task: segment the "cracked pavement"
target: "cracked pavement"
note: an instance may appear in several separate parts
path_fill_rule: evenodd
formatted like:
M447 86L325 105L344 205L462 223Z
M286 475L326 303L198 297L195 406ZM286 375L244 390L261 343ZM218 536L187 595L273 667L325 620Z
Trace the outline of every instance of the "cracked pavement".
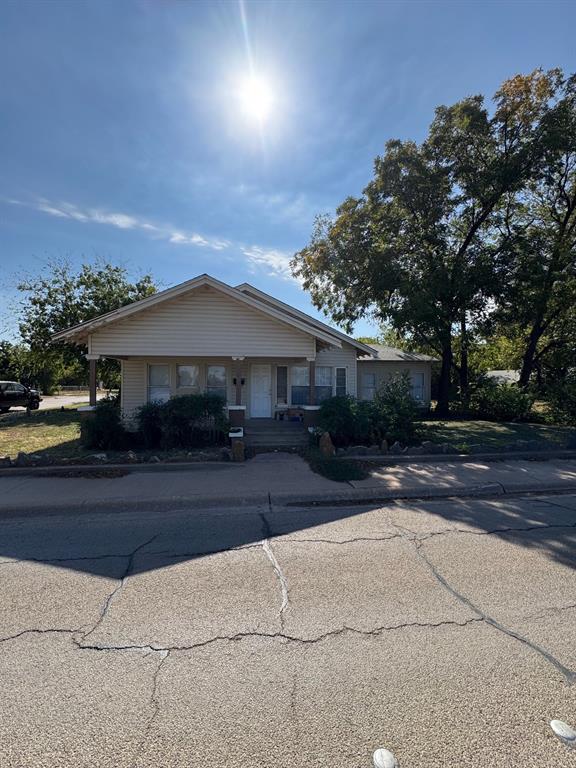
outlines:
M3 694L0 700L0 765L12 768L57 767L148 768L223 764L245 768L369 767L372 750L383 744L395 752L404 768L552 765L574 767L574 756L553 737L547 723L555 717L576 724L576 495L390 502L378 507L275 508L272 504L232 510L102 511L0 518L0 670Z

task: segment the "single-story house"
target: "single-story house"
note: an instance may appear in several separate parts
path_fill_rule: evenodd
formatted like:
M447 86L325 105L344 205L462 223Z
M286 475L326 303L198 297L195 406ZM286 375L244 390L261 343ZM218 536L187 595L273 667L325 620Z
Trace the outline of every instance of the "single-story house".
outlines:
M90 368L90 403L96 404L96 361L105 358L118 359L121 364L121 407L128 423L138 407L149 401L163 401L173 396L206 391L222 395L226 400L231 422L239 426L247 420L279 417L282 413L298 411L306 423L314 423L314 416L324 398L346 394L369 399L387 375L406 370L411 378L414 397L427 406L430 400L431 358L362 343L246 283L233 287L205 274L193 279L56 334L54 340L87 345Z

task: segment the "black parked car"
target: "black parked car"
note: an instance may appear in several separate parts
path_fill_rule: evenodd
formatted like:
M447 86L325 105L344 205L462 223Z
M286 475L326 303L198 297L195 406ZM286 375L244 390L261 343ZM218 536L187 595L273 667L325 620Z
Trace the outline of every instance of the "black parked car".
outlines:
M33 410L38 409L42 399L39 392L16 382L0 381L0 413L7 413L11 407L24 407Z

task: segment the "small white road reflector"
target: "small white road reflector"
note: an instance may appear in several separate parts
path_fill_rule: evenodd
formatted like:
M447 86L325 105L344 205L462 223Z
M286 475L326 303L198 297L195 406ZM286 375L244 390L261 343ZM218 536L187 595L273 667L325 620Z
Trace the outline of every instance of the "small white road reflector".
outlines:
M551 720L550 725L555 735L566 745L572 748L576 748L576 730L566 723L559 720Z
M373 760L374 768L399 768L399 764L393 753L388 750L383 748L378 748L373 755Z

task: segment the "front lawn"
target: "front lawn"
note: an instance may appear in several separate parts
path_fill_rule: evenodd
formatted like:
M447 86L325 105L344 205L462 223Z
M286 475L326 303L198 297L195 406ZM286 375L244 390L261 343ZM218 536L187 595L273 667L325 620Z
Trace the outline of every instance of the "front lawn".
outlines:
M450 443L460 449L463 453L483 449L487 451L501 449L505 446L521 441L540 443L543 448L560 449L567 447L568 442L576 433L574 428L544 424L522 423L501 423L478 420L447 421L431 420L424 420L419 426L419 435L422 440L428 440L434 442Z
M28 416L18 412L0 416L0 456L7 455L14 459L19 452L35 453L52 458L73 457L85 456L87 452L80 443L80 415L74 410L70 409L61 411L57 410L34 411Z

